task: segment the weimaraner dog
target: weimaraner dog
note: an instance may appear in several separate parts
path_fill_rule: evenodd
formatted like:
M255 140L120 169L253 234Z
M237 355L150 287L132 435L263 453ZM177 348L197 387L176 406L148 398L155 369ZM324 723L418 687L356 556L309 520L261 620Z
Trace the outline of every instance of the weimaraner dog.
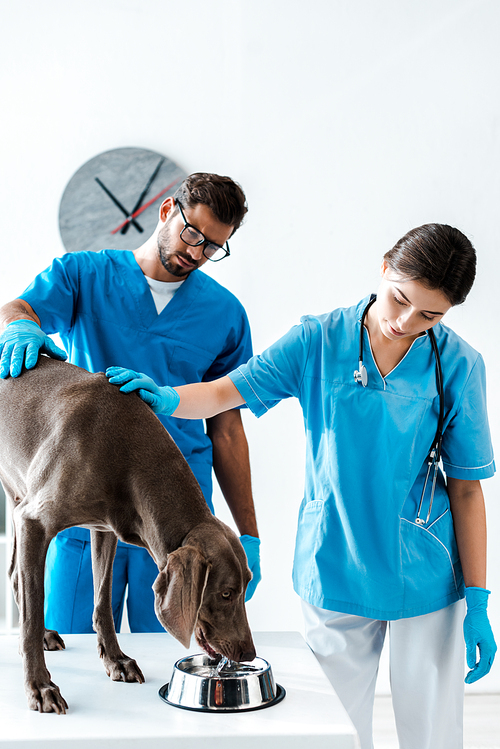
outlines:
M143 682L144 677L136 662L121 651L114 627L111 603L112 567L118 538L147 549L160 569L154 585L156 615L164 628L188 648L193 631L200 647L213 657L220 654L238 662L255 658L255 650L244 607L244 594L251 576L244 551L236 535L210 513L199 486L178 448L152 411L134 394L124 395L101 374L91 374L72 365L42 357L36 367L15 379L0 380L0 477L11 505L14 525L14 550L9 572L20 615L20 651L24 661L24 681L30 709L64 714L68 706L46 668L43 650L63 649L64 642L55 630L44 630L44 563L49 542L61 530L78 525L91 529L94 600L93 625L106 672L114 681Z

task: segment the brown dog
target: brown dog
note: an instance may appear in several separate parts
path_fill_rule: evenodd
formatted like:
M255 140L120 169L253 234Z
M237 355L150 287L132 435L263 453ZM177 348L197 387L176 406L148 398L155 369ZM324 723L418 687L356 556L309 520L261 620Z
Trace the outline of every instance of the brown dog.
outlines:
M254 659L255 651L245 612L244 595L251 576L244 551L236 535L209 512L200 488L185 460L155 415L135 394L124 395L101 374L93 374L69 364L42 357L36 368L15 379L0 380L0 476L11 505L14 524L14 550L9 574L20 613L20 651L24 660L25 688L30 709L63 714L68 706L46 668L43 650L64 649L64 643L57 632L43 628L44 562L50 540L61 530L77 525L91 528L94 599L93 625L97 635L98 649L108 675L114 680L144 682L144 677L136 662L121 652L114 628L111 604L112 565L118 539L146 548L161 570L154 584L156 616L164 627L187 648L193 631L199 645L213 657L218 653L236 661Z

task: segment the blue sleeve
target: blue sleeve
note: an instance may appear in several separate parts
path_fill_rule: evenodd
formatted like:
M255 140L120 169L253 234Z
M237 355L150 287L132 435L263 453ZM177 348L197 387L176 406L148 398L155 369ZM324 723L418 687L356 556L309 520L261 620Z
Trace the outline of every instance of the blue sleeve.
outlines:
M247 364L230 373L229 376L248 406L256 416L260 417L281 400L294 396L298 397L307 361L310 343L310 337L307 324L302 324L294 327L280 339L261 354L252 358Z
M447 476L458 479L473 480L488 478L494 475L495 469L486 405L486 380L484 363L482 358L479 354L464 385L457 408L444 432L442 453L443 467Z
M38 275L19 298L28 302L40 319L42 329L46 334L61 333L66 333L73 327L79 288L79 272L77 256L73 253L68 253L61 258L56 258L51 266Z
M212 381L228 374L233 370L250 359L253 353L250 327L247 316L242 306L238 302L238 309L229 311L228 315L232 322L225 344L223 351L219 354L206 372L203 377L203 381Z

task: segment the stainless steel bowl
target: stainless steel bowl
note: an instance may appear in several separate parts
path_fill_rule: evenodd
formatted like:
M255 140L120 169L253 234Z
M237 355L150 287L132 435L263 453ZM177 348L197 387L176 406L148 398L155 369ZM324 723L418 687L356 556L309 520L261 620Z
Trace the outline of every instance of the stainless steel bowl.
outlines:
M175 663L170 683L163 686L159 692L161 698L171 705L185 709L210 712L239 712L260 709L273 705L282 700L285 695L285 690L275 683L270 664L262 658L256 658L252 661L237 663L230 661L226 663L211 658L205 654L199 654L181 659Z

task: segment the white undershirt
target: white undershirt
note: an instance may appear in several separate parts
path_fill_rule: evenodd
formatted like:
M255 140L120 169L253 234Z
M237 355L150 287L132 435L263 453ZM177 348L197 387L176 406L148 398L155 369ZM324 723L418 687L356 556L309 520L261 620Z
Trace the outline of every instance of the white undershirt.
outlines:
M146 276L147 283L151 291L158 315L164 309L171 300L176 292L184 282L184 279L178 282L165 282L150 278Z

